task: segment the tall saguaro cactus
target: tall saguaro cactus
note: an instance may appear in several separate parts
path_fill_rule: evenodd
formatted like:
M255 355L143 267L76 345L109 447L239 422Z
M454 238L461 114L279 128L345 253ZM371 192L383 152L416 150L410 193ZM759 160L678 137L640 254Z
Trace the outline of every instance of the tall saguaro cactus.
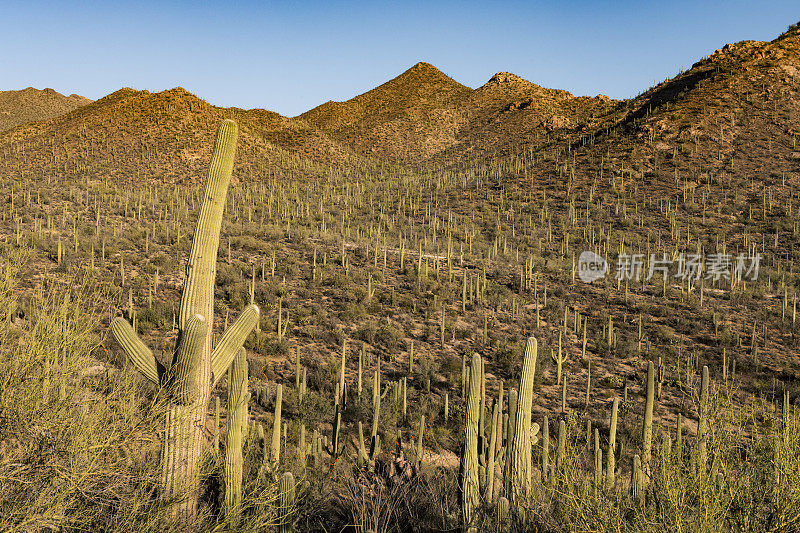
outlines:
M697 465L697 469L700 477L705 477L707 467L708 445L708 393L709 371L707 366L703 366L702 370L698 426L697 435L696 457Z
M647 370L646 393L646 401L643 419L642 434L642 454L641 461L645 474L649 476L652 451L652 430L653 412L655 388L654 383L654 364L649 360Z
M243 474L243 455L242 448L244 436L248 423L248 412L247 408L248 400L248 365L244 348L239 350L231 365L228 373L228 426L226 443L224 476L225 480L225 510L227 515L233 519L238 515L241 499L241 489Z
M112 322L111 329L113 335L137 370L164 391L167 399L165 436L162 442L161 463L161 497L172 504L172 515L177 518L189 519L196 515L199 490L199 459L205 438L203 431L212 388L228 368L247 336L258 323L259 308L250 304L233 325L225 331L216 346L212 347L213 304L216 265L223 211L233 166L238 130L237 123L225 119L219 126L187 267L187 276L182 295L179 314L180 335L171 365L167 369L157 361L150 350L138 337L126 320L118 318Z
M478 471L479 465L478 434L481 380L481 374L482 362L480 357L477 353L472 356L469 376L468 393L466 401L466 413L465 436L461 460L461 505L463 529L464 533L472 533L478 531L474 524L474 513L479 503L479 480Z
M530 495L532 474L531 455L531 419L534 378L538 353L537 339L530 337L527 342L523 360L522 374L520 379L514 436L510 444L509 453L507 461L510 467L506 481L506 491L510 498L510 502L513 508L520 506L523 500Z

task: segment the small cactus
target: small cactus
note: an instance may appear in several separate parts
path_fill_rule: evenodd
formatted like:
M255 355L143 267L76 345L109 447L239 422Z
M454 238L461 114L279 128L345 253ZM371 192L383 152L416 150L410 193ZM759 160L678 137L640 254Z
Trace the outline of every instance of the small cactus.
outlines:
M709 371L707 366L703 366L702 371L698 426L697 435L697 468L700 476L704 476L707 468L708 442L708 395Z
M278 533L291 533L293 530L293 516L296 505L296 492L294 475L290 472L286 472L280 477L279 492L279 500Z
M606 476L607 486L612 489L615 485L615 475L616 473L615 456L616 436L618 417L619 398L617 397L613 400L609 436L609 442L606 457Z
M495 509L496 524L495 529L496 533L510 533L510 507L508 499L504 497L500 497L497 502Z

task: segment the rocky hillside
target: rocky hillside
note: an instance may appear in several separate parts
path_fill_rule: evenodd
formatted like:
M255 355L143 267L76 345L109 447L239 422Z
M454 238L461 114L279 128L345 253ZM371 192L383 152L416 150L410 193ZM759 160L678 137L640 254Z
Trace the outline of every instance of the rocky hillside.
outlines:
M800 151L796 146L800 50L798 30L794 28L771 42L747 41L725 45L690 68L629 100L619 101L603 96L575 96L564 90L546 89L511 73L499 72L477 90L466 87L427 63L419 63L392 80L345 102L328 102L292 119L269 111L215 107L180 88L157 93L124 89L66 114L0 133L0 173L22 170L81 174L91 170L95 175L180 179L179 170L188 166L199 174L216 124L223 117L237 118L241 126L239 170L246 177L256 178L278 173L382 164L458 166L543 150L568 150L577 143L592 150L592 162L603 152L620 159L645 157L658 161L676 156L676 146L694 146L683 159L720 168L747 153L741 167L754 170L772 165L771 151L776 144L789 147L788 160ZM0 98L31 93L56 94L30 89L0 94ZM27 115L45 119L33 104ZM637 163L632 161L627 168L633 172Z
M357 167L361 160L348 149L330 140L327 135L303 122L268 111L214 107L181 88L155 93L125 88L67 114L47 121L31 123L0 134L0 175L7 175L20 170L51 175L91 176L98 178L144 179L151 178L173 182L204 176L217 125L222 118L235 118L240 125L236 175L248 179L259 179L283 172L303 172L320 165L348 163Z
M30 87L22 90L0 91L0 131L4 131L29 122L46 120L63 115L82 106L89 104L91 100L75 94L65 96L50 88L40 90Z
M361 153L373 155L393 161L405 162L427 158L437 153L444 147L451 145L465 121L459 105L472 93L471 89L455 81L428 63L420 62L400 75L378 87L345 102L327 102L303 114L299 117L329 134L335 139Z
M481 88L473 90L456 82L428 63L420 63L385 84L345 102L328 102L299 116L359 153L374 155L397 163L413 163L434 159L462 160L477 153L489 153L530 138L534 139L550 131L583 124L589 116L606 113L614 104L607 97L577 98L566 91L542 88L511 73L498 72Z

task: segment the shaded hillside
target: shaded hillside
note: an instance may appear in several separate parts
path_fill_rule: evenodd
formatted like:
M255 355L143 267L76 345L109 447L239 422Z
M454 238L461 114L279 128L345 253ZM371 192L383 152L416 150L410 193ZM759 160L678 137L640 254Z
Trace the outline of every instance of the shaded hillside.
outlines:
M89 104L91 100L75 94L66 97L50 88L42 90L30 87L20 90L0 91L0 131L4 131L29 122L49 119L63 115L82 106Z
M309 169L317 165L348 163L357 166L359 158L329 139L326 135L302 122L267 111L215 107L180 88L154 93L125 88L64 116L23 126L0 134L0 176L20 171L55 176L84 176L131 179L157 178L170 182L203 177L216 126L222 118L235 118L240 126L236 173L238 177L263 178L276 173Z

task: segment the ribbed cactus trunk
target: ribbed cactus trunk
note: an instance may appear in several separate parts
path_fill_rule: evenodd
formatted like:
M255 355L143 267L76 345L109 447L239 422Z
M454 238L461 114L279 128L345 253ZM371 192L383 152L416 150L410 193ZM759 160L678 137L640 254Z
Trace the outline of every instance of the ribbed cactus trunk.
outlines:
M225 514L233 519L238 515L241 502L241 492L243 473L243 453L242 448L244 435L247 425L248 413L247 409L248 399L248 366L245 351L242 347L230 367L228 374L228 402L227 431L224 468L225 490Z
M461 480L462 500L461 504L463 529L466 533L477 531L473 523L475 511L479 504L479 478L478 435L481 381L482 360L478 354L473 354L470 369L466 410L465 438L461 461L462 478Z
M279 502L278 533L291 533L293 530L293 515L296 502L296 492L294 475L290 472L285 472L280 480L279 487Z
M697 432L696 459L699 477L704 478L706 473L707 466L708 446L708 393L709 371L707 366L703 366L702 372L700 398L698 428Z
M652 452L652 433L653 411L655 390L654 379L654 366L651 360L648 364L646 384L646 401L643 419L642 434L642 455L641 459L642 469L647 477L650 473L650 467Z
M139 338L126 320L117 317L112 324L112 333L136 368L164 392L167 400L165 434L162 442L161 465L161 497L170 504L173 518L189 521L196 515L199 490L199 470L200 456L205 439L204 430L211 389L228 367L246 338L258 322L259 311L256 305L248 306L234 324L226 330L212 351L213 302L217 255L223 211L233 165L238 129L234 120L224 120L219 126L197 225L187 266L187 276L181 300L179 315L180 339L169 369L163 367Z
M532 473L531 464L531 417L533 394L533 385L538 351L537 340L533 337L529 337L527 342L523 360L522 374L520 380L514 432L510 446L508 459L510 466L509 475L506 481L506 491L510 498L510 502L513 509L519 509L526 497L530 494Z
M238 129L234 121L224 121L219 127L204 194L187 267L187 276L181 300L179 315L179 329L184 332L187 320L195 314L207 317L213 324L214 308L214 287L216 272L216 265L223 211L233 165ZM179 438L165 440L165 459L175 458L177 463L186 472L161 470L174 496L179 496L174 491L185 492L186 496L177 511L178 515L192 515L196 512L199 476L199 460L204 440L203 430L205 426L206 408L210 398L212 374L211 368L212 336L206 333L197 355L195 400L180 418L181 430ZM177 462L185 458L185 465Z

